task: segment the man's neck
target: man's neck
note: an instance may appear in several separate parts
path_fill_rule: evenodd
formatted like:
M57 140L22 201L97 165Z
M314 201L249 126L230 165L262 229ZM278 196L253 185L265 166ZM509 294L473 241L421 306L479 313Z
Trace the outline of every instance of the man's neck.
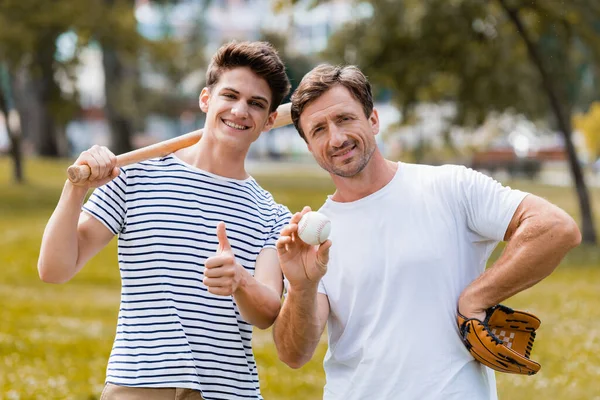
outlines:
M337 202L350 202L358 200L368 196L378 191L388 184L394 177L398 167L397 163L385 159L379 151L376 151L367 165L361 172L353 177L347 178L331 174L332 179L336 187L336 191L333 195L331 199Z
M220 144L209 135L204 135L199 142L190 147L178 151L174 154L185 162L204 171L220 176L229 178L242 180L248 178L248 174L245 169L245 158L248 151L243 152Z

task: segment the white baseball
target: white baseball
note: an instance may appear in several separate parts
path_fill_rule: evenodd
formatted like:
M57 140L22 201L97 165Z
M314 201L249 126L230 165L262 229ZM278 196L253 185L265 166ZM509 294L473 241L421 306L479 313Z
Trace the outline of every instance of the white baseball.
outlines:
M305 214L298 223L298 235L302 241L310 245L318 245L326 241L329 236L331 228L331 223L328 217L318 212L311 211Z

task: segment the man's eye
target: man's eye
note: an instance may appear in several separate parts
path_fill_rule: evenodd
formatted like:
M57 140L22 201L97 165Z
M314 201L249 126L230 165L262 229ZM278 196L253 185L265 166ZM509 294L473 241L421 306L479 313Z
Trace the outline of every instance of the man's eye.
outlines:
M234 99L235 97L235 95L228 93L222 95L227 98Z
M265 108L263 104L264 103L254 101L250 103L252 104L250 105L255 106L261 108Z

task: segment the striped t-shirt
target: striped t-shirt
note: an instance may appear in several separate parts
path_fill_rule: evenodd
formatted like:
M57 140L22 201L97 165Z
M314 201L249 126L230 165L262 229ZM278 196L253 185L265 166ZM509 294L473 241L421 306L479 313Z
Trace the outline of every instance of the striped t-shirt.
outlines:
M217 245L216 226L220 220L225 222L228 237L237 261L253 275L258 253L266 247L274 247L280 231L291 216L287 208L276 203L269 192L261 188L253 178L238 180L220 177L195 168L172 155L122 168L120 176L96 190L82 208L100 221L118 237L118 258L122 282L121 302L115 339L107 369L107 382L122 386L188 388L201 391L204 399L261 399L257 369L251 346L252 326L242 319L232 296L220 296L209 293L203 283L204 264L207 258L216 254Z

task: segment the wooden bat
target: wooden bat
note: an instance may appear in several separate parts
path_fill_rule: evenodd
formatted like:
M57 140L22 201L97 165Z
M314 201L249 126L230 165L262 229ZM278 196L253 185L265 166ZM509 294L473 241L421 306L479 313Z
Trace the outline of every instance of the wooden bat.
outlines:
M180 149L191 146L199 141L204 130L200 129L195 131L142 148L118 155L116 166L120 167L136 163L153 158L165 156ZM91 171L88 165L71 165L67 170L69 180L73 183L78 183L87 180L91 173ZM273 128L281 127L292 123L291 114L291 103L287 103L279 106L277 110L277 115L274 123Z

